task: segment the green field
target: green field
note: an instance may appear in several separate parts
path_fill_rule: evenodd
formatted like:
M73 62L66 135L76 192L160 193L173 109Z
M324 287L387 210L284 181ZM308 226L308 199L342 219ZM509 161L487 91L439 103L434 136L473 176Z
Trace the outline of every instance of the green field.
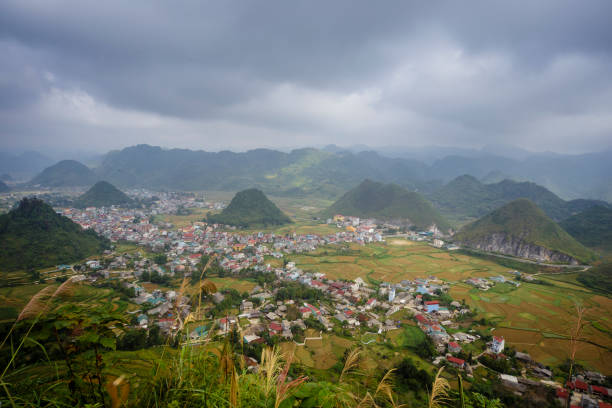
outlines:
M343 250L336 246L321 248L314 252L296 255L291 257L299 267L305 270L315 270L326 274L329 279L353 279L360 277L378 281L398 282L404 279L425 278L431 275L450 281L460 281L472 276L486 277L500 274L508 269L490 261L467 256L434 248L424 243L409 241L401 239L392 239L387 243L380 243L363 246L352 244Z
M435 249L427 244L397 239L389 242L364 246L350 245L343 250L332 247L320 248L316 252L290 256L301 269L324 272L331 279L353 279L360 277L374 281L398 282L404 279L424 278L432 275L452 283L450 295L457 300L463 300L478 312L478 319L484 317L499 327L495 332L505 336L509 345L528 352L537 359L548 364L557 365L568 357L569 343L564 337L568 335L574 321L576 301L586 307L586 324L582 333L585 341L581 342L576 357L584 364L608 374L612 373L612 318L612 299L594 293L576 281L576 273L540 276L548 285L524 283L518 288L508 284L499 284L486 293L460 282L470 277L487 277L502 274L508 277L507 268L487 259Z

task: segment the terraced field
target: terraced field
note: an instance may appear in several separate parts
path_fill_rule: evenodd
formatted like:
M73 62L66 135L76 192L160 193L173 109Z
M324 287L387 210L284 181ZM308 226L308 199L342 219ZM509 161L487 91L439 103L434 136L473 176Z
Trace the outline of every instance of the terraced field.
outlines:
M569 337L575 324L575 303L583 305L586 309L585 319L586 323L583 328L582 335L584 341L580 342L577 353L577 360L585 364L596 368L608 374L612 373L610 362L612 358L612 320L609 315L612 308L612 299L590 293L585 289L571 289L564 285L546 285L523 283L520 287L509 292L501 293L497 286L489 291L483 292L463 284L454 285L449 292L453 298L463 299L482 316L495 322L498 326L494 333L504 336L508 343L520 351L526 351L539 361L552 365L557 365L567 358L569 351ZM497 285L502 287L510 285Z

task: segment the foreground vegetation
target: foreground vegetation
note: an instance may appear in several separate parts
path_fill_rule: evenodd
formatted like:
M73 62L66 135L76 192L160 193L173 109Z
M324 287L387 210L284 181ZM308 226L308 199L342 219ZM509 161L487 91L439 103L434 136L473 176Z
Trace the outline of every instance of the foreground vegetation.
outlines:
M367 376L363 349L348 349L338 367L327 371L326 377L306 372L301 366L293 364L294 354L282 351L280 347L264 348L257 354L259 361L258 371L254 372L245 356L257 352L242 342L235 331L220 339L211 334L202 345L192 345L185 341L186 330L180 330L156 348L147 348L159 341L149 334L141 345L127 339L127 325L119 309L107 304L83 301L92 297L91 289L69 280L59 286L49 286L34 295L5 333L0 348L1 373L0 377L1 403L16 407L84 406L97 407L114 406L155 407L352 407L357 406L370 407L425 406L502 407L501 403L475 392L464 391L460 377L458 392L453 392L441 369L434 378L433 373L418 368L409 360L404 360L395 369L368 371Z

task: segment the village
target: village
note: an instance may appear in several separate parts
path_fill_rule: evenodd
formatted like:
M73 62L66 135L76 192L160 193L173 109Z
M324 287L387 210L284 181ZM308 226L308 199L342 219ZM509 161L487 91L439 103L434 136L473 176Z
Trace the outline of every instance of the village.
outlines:
M324 273L303 270L288 258L292 254L315 251L319 247L350 243L362 245L385 240L385 232L399 227L391 224L378 224L375 220L339 215L327 220L327 224L338 227L336 233L324 235L240 231L232 227L196 221L185 227L176 228L170 223L154 222L154 215L196 205L220 208L225 204L163 199L149 211L112 208L63 209L62 213L86 228L91 228L112 241L133 243L149 252L120 253L108 250L104 259L92 259L86 262L88 272L83 279L94 285L106 281L117 281L131 296L131 301L142 307L130 313L135 328L146 329L157 326L165 336L171 336L180 329L189 328L187 341L196 344L238 332L246 346L292 342L304 348L309 340L320 338L327 333L340 331L356 338L368 334L378 341L387 341L386 335L410 325L421 330L435 349L433 364L452 367L470 376L480 366L491 370L504 365L514 365L515 375L499 372L499 379L505 387L518 395L539 387L554 388L558 399L563 403L570 397L572 405L587 407L607 407L605 399L612 395L612 390L601 386L605 379L601 374L587 371L574 376L574 380L564 385L554 381L552 369L535 361L528 354L506 349L504 338L474 330L464 323L475 315L466 305L448 297L450 283L432 276L397 282L367 282L361 276L352 280L328 279ZM195 315L193 300L170 285L149 291L141 283L149 281L165 283L182 278L196 279L207 260L215 259L219 276L242 278L267 276L248 292L222 290L206 294L204 315ZM467 279L464 283L485 291L500 283L520 286L520 280L531 281L533 276L509 269L506 275ZM434 247L455 250L454 245L443 242L438 231L433 228L427 232L406 231L406 239L429 242ZM297 286L305 290L290 292L307 294L286 298L286 288ZM319 332L318 336L309 337L304 334L308 328ZM257 367L257 361L251 357L250 367ZM270 260L278 260L273 267Z

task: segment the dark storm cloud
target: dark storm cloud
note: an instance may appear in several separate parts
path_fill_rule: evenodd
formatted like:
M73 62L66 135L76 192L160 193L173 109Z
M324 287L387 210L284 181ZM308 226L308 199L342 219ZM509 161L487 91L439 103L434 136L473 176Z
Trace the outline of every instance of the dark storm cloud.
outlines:
M609 147L612 132L611 33L609 26L612 4L607 1L577 2L563 1L516 2L500 1L451 2L279 1L165 2L157 1L101 2L7 1L0 3L0 52L7 57L0 60L0 133L3 145L15 147L48 146L50 141L105 149L139 142L200 148L302 145L328 143L481 145L498 141L509 141L535 149L582 151Z

